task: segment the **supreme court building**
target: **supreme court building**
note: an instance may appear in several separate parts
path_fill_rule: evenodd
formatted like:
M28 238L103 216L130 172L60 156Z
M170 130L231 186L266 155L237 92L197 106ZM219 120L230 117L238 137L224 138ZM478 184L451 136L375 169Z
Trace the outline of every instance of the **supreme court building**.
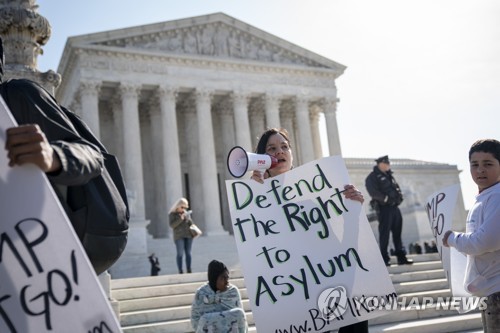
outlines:
M289 131L296 166L323 157L320 135L320 117L324 117L330 155L341 155L336 114L338 98L335 80L344 72L346 67L222 13L72 37L68 39L58 70L63 79L56 92L57 99L81 116L111 152L118 157L124 174L131 210L131 226L129 243L125 255L114 269L119 277L134 276L134 256L144 267L148 239L172 237L168 223L168 210L179 197L187 197L193 212L193 219L203 230L206 236L232 232L224 181L231 177L226 166L227 153L236 144L252 152L260 134L268 127L284 127ZM393 168L402 172L396 176L407 196L404 219L415 222L418 240L432 235L425 230L426 217L422 206L427 195L441 187L459 182L457 166L427 162L392 159ZM364 191L364 179L374 165L373 159L345 159L354 184ZM404 233L415 234L415 229L407 228ZM417 176L427 174L425 181ZM464 201L460 198L462 213Z

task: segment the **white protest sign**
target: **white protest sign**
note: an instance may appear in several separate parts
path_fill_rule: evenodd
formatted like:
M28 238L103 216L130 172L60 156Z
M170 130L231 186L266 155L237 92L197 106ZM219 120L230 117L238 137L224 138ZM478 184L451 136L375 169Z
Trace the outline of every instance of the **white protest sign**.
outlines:
M263 185L253 180L227 180L226 185L234 233L254 318L258 332L322 332L379 316L387 313L376 309L380 302L396 301L396 294L376 241L361 204L345 198L341 193L349 180L344 161L339 157L328 157L307 164L267 180Z
M119 324L87 258L49 182L41 170L32 165L9 167L5 147L5 131L16 124L0 96L0 145L3 151L0 155L0 209L1 213L0 230L0 332L5 333L51 332L64 333L70 332L81 333L108 333L122 332Z
M427 198L426 209L429 221L442 262L453 296L459 297L471 295L465 291L463 284L465 274L466 260L466 256L455 249L456 248L444 247L442 240L444 233L448 230L452 230L452 223L453 215L457 200L460 186L457 184L445 188L432 194ZM466 312L466 309L460 309L459 312Z

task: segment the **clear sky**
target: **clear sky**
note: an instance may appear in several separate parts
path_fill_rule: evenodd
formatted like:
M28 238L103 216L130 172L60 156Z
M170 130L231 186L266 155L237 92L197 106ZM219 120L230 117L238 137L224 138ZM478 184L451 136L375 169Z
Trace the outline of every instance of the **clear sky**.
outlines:
M338 120L343 157L363 157L374 158L387 154L393 158L408 158L457 165L462 172L461 181L466 208L470 207L477 190L468 173L468 149L476 139L488 137L500 140L500 1L494 0L238 0L93 0L78 1L57 0L38 0L39 13L47 18L53 27L52 36L38 60L39 70L57 69L67 38L72 36L221 12L347 66L345 73L337 80L339 102L338 109Z

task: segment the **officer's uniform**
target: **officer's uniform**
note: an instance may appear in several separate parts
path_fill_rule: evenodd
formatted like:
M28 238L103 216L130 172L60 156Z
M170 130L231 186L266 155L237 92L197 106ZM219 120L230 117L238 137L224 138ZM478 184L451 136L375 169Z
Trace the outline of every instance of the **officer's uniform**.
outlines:
M387 155L374 160L378 163L367 177L365 184L368 192L372 198L371 206L376 210L379 223L379 243L382 256L387 266L390 266L390 258L387 250L389 241L389 234L392 232L395 254L398 259L398 264L412 264L412 261L406 258L406 252L402 243L401 237L402 229L402 217L400 209L398 207L403 200L401 189L392 175L392 171L383 172L378 168L379 163L390 163Z

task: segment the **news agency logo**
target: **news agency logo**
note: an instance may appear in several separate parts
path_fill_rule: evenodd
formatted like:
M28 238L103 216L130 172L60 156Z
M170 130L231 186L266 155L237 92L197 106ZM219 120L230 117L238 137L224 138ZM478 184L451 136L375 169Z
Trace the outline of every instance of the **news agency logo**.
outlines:
M319 296L317 302L318 308L322 315L323 319L332 320L336 318L340 318L347 310L347 304L348 302L346 289L342 286L337 286L337 287L325 289Z
M362 311L369 312L377 310L381 311L393 310L391 311L422 310L428 309L439 310L443 310L470 311L475 309L484 310L487 308L487 297L466 296L460 297L455 296L437 297L431 297L427 296L421 297L416 296L412 297L399 297L394 293L383 296L365 296L348 298L346 289L341 286L325 289L319 296L317 302L318 308L324 320L332 320L341 318L350 305L352 311L359 313Z

